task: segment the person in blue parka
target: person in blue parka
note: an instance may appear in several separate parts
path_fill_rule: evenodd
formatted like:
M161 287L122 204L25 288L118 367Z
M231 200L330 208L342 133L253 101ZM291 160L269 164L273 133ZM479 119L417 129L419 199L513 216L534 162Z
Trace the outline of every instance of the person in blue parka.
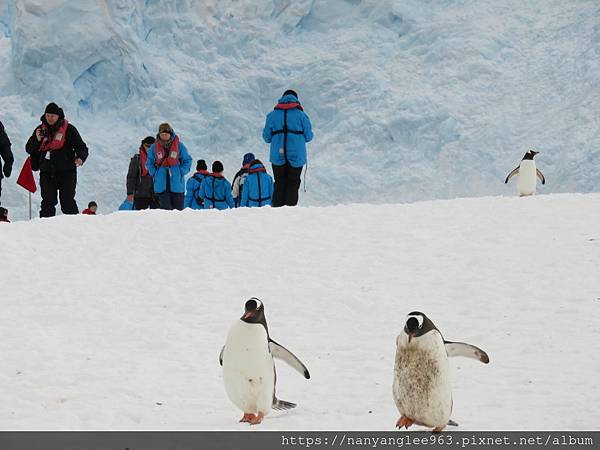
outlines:
M231 191L232 190L231 185L224 177L222 173L224 170L223 164L219 161L215 161L212 165L212 172L202 183L200 189L200 196L203 200L204 204L204 209L217 209L221 210L235 207Z
M265 142L270 144L270 161L272 165L275 182L272 207L287 206L295 206L298 202L298 190L300 186L302 168L307 162L306 143L313 139L311 123L298 100L298 96L294 90L286 90L273 111L268 114L263 132L263 138Z
M153 179L153 187L161 209L169 210L176 209L181 211L184 207L185 175L191 170L192 159L185 145L179 141L179 137L174 133L172 128L168 123L164 123L159 126L159 131L155 143L148 149L146 166Z
M207 171L207 166L205 160L197 160L196 172L193 176L189 178L186 184L186 192L184 204L184 208L189 208L197 210L203 209L203 200L200 194L200 188L203 181L206 178L211 174Z
M242 196L240 206L245 207L260 207L268 205L272 205L273 187L273 179L266 171L266 169L260 160L257 159L252 162L249 168L242 192Z

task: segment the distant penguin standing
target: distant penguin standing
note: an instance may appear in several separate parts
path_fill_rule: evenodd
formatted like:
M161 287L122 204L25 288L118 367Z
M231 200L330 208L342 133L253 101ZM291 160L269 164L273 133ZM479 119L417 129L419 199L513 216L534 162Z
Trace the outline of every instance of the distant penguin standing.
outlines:
M239 422L247 422L253 425L259 424L272 408L280 410L293 409L297 404L277 399L275 391L276 385L276 372L273 358L282 359L306 378L310 378L309 372L305 365L291 352L270 338L265 316L263 303L258 298L251 298L245 304L245 311L242 317L230 329L225 345L221 351L220 358L220 363L223 367L223 376L226 391L230 399L244 414Z
M543 185L545 182L545 178L541 171L537 169L534 160L535 155L540 153L536 151L530 150L524 156L519 166L510 172L505 181L505 185L513 176L518 175L518 190L520 197L534 195L536 191L536 178L539 178Z
M434 432L442 431L448 423L452 409L452 398L448 359L449 356L463 356L473 358L487 364L489 360L488 355L482 350L469 344L456 342L445 341L440 332L426 315L420 312L411 312L408 317L402 333L397 337L396 343L397 347L395 363L393 390L394 401L401 415L395 426L407 428L414 424L432 428Z

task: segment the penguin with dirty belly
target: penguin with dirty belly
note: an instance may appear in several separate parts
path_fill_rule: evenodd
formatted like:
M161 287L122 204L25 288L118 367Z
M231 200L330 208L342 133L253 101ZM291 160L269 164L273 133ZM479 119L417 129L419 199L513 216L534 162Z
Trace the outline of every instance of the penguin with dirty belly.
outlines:
M225 345L222 349L219 357L220 363L223 367L223 375L226 392L231 401L244 412L240 422L248 422L252 425L260 424L271 409L282 410L293 409L297 404L277 399L276 394L276 372L273 358L282 359L306 378L310 378L309 372L305 365L290 351L270 338L265 316L263 303L258 298L251 298L245 304L245 310L242 316L230 329Z
M545 182L545 178L541 171L536 166L534 158L540 152L529 150L524 156L519 166L511 171L505 179L505 183L506 185L513 176L518 176L517 189L518 187L519 197L534 195L536 191L537 178L541 181L544 186Z
M441 333L427 316L420 312L410 312L403 330L397 338L393 388L393 397L401 416L395 426L408 428L414 424L432 428L434 432L440 432L448 425L458 425L450 420L452 408L452 398L448 358L452 356L462 356L476 359L485 364L489 363L489 357L484 351L472 345L464 343L445 341Z

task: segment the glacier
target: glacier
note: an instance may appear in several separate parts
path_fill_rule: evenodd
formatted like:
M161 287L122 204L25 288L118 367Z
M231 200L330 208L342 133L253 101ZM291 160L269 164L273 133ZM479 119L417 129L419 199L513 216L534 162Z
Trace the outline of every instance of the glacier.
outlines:
M79 172L78 201L80 208L96 199L101 214L115 210L125 195L125 177L129 161L144 136L155 133L160 121L170 122L195 159L222 160L229 178L238 170L243 153L251 151L266 162L269 152L260 135L265 116L285 89L295 88L313 123L316 138L309 146L309 165L301 205L331 205L341 203L393 203L446 198L515 194L515 187L502 182L529 147L541 151L538 162L548 181L538 193L591 192L600 191L600 6L597 1L506 1L454 2L447 0L203 0L0 0L0 117L12 141L16 160L13 177L3 182L2 202L14 220L27 218L27 193L13 183L25 158L24 145L49 100L61 104L90 147L90 159ZM32 196L37 215L39 195Z

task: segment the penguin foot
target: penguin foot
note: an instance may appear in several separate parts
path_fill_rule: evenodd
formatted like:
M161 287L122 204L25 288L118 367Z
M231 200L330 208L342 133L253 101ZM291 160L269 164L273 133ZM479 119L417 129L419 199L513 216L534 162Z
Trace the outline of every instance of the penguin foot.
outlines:
M414 424L414 421L403 415L397 420L396 426L397 428L402 429L403 426L407 429Z
M243 417L238 421L241 423L249 423L256 417L255 414L251 413L244 413Z
M256 425L261 423L263 418L264 418L264 414L261 412L259 412L258 415L252 417L249 421L250 425Z
M443 427L437 427L432 430L432 433L440 433L444 430L445 426L441 426Z

